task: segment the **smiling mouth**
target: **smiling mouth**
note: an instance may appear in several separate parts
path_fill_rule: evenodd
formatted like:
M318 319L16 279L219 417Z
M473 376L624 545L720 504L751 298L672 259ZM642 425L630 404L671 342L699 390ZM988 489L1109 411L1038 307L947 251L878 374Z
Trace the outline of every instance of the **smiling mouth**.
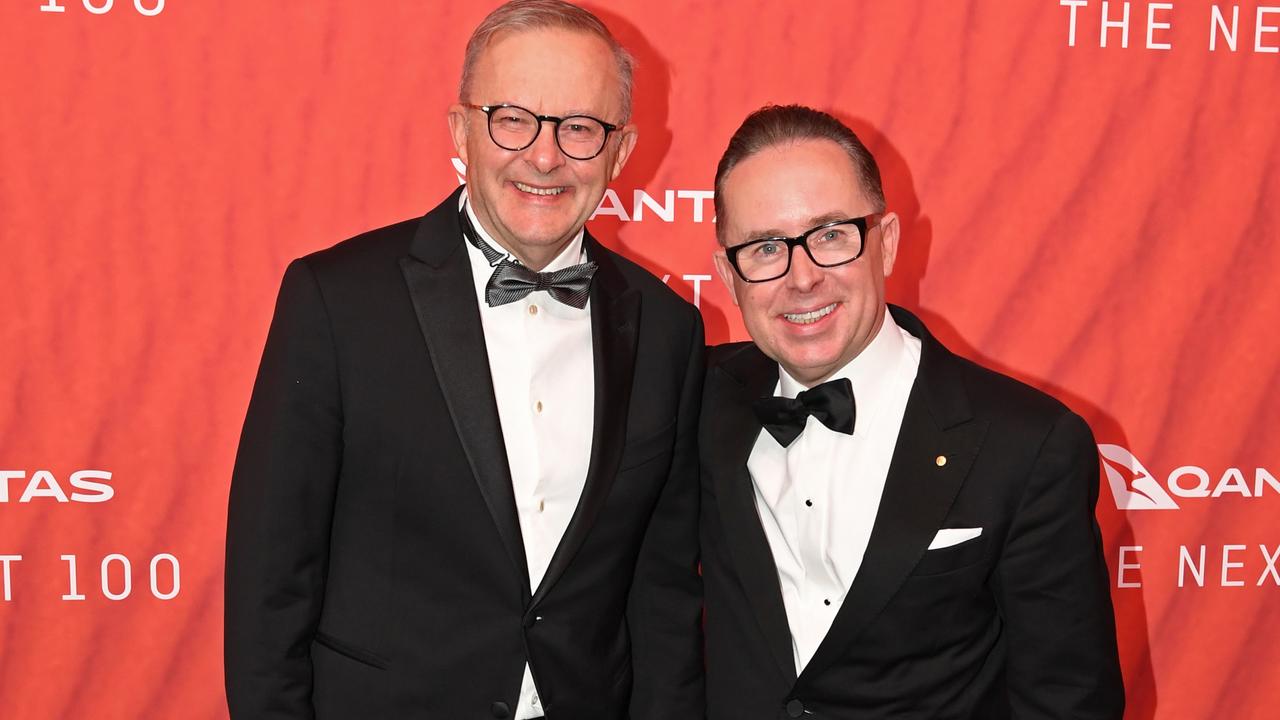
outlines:
M828 306L804 313L783 313L783 316L787 321L798 324L811 324L832 313L838 304L833 303Z
M568 189L562 186L558 187L544 188L540 188L528 185L517 181L513 181L514 186L521 191L527 193L540 196L554 196L564 192Z

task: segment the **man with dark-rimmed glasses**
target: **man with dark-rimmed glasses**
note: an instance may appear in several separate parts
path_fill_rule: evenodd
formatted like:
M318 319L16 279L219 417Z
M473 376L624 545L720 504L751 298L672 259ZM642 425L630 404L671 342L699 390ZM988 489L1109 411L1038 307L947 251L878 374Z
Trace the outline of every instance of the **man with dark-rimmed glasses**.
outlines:
M710 353L700 430L703 565L706 609L708 717L712 720L903 718L998 720L1006 718L1120 719L1124 702L1105 562L1093 512L1099 480L1095 445L1084 420L1047 395L953 355L910 312L885 303L885 283L897 256L900 222L886 207L875 160L851 130L829 114L799 106L768 107L749 116L727 145L716 174L717 266L754 342L718 346Z
M594 15L559 0L517 0L495 10L476 28L466 49L459 99L448 111L448 126L468 182L425 216L368 233L294 262L286 273L241 441L229 503L226 599L226 682L231 718L470 718L580 720L700 720L704 717L700 579L698 575L696 427L703 372L703 327L698 312L650 274L598 244L583 227L637 142L631 115L631 58Z

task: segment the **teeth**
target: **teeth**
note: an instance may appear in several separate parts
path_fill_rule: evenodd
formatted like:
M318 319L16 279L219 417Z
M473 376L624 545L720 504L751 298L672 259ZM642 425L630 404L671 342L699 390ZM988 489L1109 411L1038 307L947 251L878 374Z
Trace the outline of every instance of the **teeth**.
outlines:
M825 307L810 312L794 314L790 313L783 313L784 318L793 323L806 324L811 324L834 311L837 304L833 303Z
M557 195L563 192L566 188L562 187L548 188L544 189L526 185L517 181L514 183L517 188L524 192L542 196L546 196Z

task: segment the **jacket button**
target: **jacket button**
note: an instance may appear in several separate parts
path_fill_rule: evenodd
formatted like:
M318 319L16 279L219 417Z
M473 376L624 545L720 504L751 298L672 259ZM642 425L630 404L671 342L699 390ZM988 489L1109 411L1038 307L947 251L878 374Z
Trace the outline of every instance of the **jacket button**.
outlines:
M536 623L542 620L542 616L538 615L532 615L532 614L525 617L523 625L527 629L534 627Z
M788 716L792 718L800 718L804 713L804 705L799 699L792 699L786 704L785 708Z
M510 717L510 707L504 702L494 702L491 706L491 713L494 718L503 719Z

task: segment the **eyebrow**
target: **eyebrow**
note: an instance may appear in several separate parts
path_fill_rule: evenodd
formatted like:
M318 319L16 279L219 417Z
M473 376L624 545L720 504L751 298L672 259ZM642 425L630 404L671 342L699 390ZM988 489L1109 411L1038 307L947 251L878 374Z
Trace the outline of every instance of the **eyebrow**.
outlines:
M849 218L853 216L843 212L831 212L809 218L806 228L811 229L828 223ZM785 232L777 228L770 228L768 229L754 231L747 233L747 238L752 240L773 237L791 237Z
M555 114L536 111L518 103L507 101L502 101L491 105L491 107L495 107L504 105L516 107L527 110L536 115L548 115L554 117L566 118L577 116L585 116L599 119L601 116L595 115L593 111L589 110L577 109L564 112L560 114Z

